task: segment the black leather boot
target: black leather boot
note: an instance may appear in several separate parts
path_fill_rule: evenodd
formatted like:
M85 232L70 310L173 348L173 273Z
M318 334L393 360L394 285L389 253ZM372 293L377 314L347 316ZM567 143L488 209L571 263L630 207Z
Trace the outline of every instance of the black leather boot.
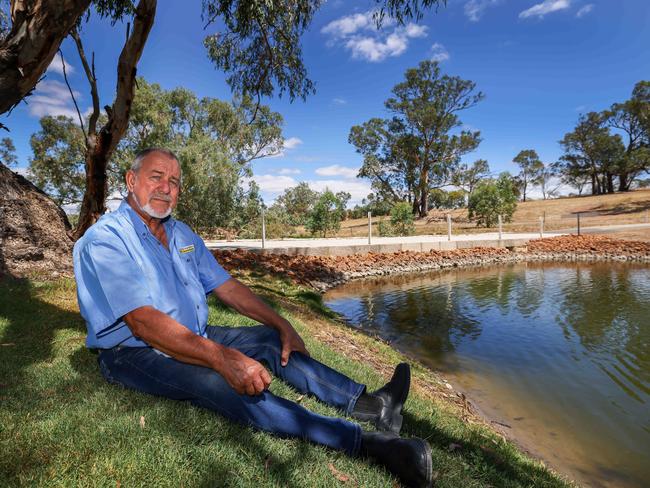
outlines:
M351 414L351 416L359 420L373 422L377 429L381 431L389 431L399 435L403 420L401 412L408 395L410 386L410 366L406 363L400 363L396 367L393 375L391 379L386 385L372 393L365 393L360 397Z
M384 467L399 479L404 486L418 488L430 487L432 483L432 464L431 449L428 443L422 439L417 438L405 439L391 432L363 432L360 454L373 459Z

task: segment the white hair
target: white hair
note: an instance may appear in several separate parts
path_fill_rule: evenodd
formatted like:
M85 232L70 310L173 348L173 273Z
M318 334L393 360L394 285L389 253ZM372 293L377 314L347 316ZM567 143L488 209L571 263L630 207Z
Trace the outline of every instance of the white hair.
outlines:
M160 153L165 155L174 160L178 163L180 175L180 180L182 183L182 169L178 157L170 150L165 148L159 147L151 147L143 150L137 153L132 163L130 168L133 172L137 173L140 169L143 161L145 157L152 153Z

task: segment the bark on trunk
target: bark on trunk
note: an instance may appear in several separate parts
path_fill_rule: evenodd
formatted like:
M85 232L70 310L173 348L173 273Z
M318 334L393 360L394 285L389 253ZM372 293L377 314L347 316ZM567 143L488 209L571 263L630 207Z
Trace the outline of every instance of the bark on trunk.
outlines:
M591 183L592 191L592 195L598 195L599 193L598 184L598 180L595 174L592 174L591 177Z
M134 96L137 65L145 45L154 20L157 0L140 0L136 9L133 30L122 50L118 63L116 97L112 106L107 108L108 120L94 140L90 136L86 159L86 189L81 206L78 225L75 231L75 239L80 238L90 226L94 224L105 211L105 202L108 190L107 166L119 142L127 130L131 107Z
M63 40L90 4L90 0L59 0L55 2L43 0L36 1L14 0L11 4L12 30L0 45L0 114L9 111L31 92L48 67Z
M614 193L614 184L613 179L614 175L610 173L607 173L606 176L607 188L607 192L610 193Z
M619 175L619 191L628 191L629 189L630 184L628 180L628 174L626 173L622 173L620 174Z

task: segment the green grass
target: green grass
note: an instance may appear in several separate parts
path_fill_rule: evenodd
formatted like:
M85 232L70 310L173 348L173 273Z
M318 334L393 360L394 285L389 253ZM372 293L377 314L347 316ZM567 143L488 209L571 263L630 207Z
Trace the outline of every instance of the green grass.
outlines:
M186 404L148 396L107 384L99 374L95 356L84 347L85 327L77 309L74 282L64 279L54 282L0 280L0 472L0 486L178 486L195 487L233 486L332 487L346 486L391 487L395 481L379 466L297 440L282 440L224 420L210 412ZM480 425L465 423L452 408L415 391L406 406L404 435L426 437L432 445L436 487L534 486L567 486L540 464L528 460L514 446ZM302 334L313 356L373 388L380 386L384 379L371 366L346 356L314 339L307 313L335 327L343 327L327 317L319 297L282 282L262 279L259 289L274 307L287 316ZM273 381L272 390L322 414L335 415L335 411L311 398L303 398L281 382ZM251 322L212 302L210 306L210 324L246 325ZM371 347L385 363L393 364L403 358L384 344L358 334L359 347ZM279 305L288 300L302 308L301 321ZM416 365L415 376L423 378L432 373ZM450 451L450 444L457 444L463 447ZM341 482L339 473L350 478Z

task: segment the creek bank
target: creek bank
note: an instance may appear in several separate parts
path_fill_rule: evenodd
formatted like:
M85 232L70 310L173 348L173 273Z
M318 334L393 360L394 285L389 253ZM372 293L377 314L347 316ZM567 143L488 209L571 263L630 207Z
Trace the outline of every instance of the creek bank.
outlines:
M375 276L400 274L451 268L515 263L525 261L583 261L650 262L650 243L639 241L624 241L602 236L591 235L583 236L570 235L529 241L527 248L513 251L503 248L476 248L441 251L418 252L408 251L380 254L376 253L358 254L346 256L294 256L271 254L263 254L242 250L216 250L212 252L225 269L236 271L246 270L267 273L275 276L287 278L296 283L322 292L351 280Z

